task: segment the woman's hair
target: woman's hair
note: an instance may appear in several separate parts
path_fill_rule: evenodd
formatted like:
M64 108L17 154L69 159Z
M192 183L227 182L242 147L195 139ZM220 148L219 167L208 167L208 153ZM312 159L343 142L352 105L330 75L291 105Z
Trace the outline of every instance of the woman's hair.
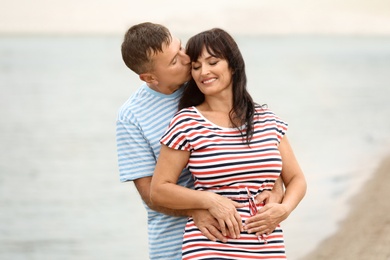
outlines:
M201 55L204 47L210 55L226 60L232 72L233 90L233 107L229 114L230 120L234 127L238 128L248 144L249 144L253 134L253 119L255 111L255 104L252 99L246 88L247 80L245 70L245 63L237 44L231 36L225 31L219 28L215 28L200 33L190 38L187 43L186 48L186 52L192 62L196 62ZM192 78L188 83L185 89L182 97L179 103L179 109L187 107L200 105L205 99L204 95L199 89ZM245 127L245 133L240 127L244 125ZM238 126L235 122L239 122Z
M164 44L167 45L171 44L172 37L169 31L165 26L148 22L133 25L126 33L121 46L122 58L128 68L129 68L139 75L152 70L153 64L151 57L154 54L161 52Z

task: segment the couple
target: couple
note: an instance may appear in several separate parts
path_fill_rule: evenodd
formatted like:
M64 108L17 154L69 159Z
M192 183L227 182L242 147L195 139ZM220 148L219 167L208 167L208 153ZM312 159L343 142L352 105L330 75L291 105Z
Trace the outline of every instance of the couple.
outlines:
M161 25L149 23L143 23L131 27L126 34L122 46L123 60L145 83L129 98L119 111L117 121L117 137L118 157L121 181L134 181L148 212L149 255L151 259L252 259L257 257L263 259L286 259L282 229L277 225L290 214L302 199L306 190L305 179L285 135L287 125L268 109L254 103L246 88L246 79L244 61L236 43L230 35L221 29L208 30L190 38L184 52L179 39L171 35L168 29ZM283 196L282 179L286 188Z

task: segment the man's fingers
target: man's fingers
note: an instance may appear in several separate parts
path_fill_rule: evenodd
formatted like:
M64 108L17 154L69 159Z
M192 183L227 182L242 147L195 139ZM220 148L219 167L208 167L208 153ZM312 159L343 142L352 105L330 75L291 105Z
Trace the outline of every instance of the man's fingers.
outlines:
M232 219L228 219L226 222L227 227L230 233L233 238L239 238L243 229L240 215L237 212L233 217Z
M266 205L269 200L271 194L272 193L268 191L264 191L262 192L255 197L257 204L264 202Z
M226 237L226 235L227 235L225 222L222 220L218 220L222 235Z
M204 228L200 229L200 230L204 236L205 236L210 240L215 242L217 239L214 235L213 237L213 234L210 232L209 231L207 228Z
M269 203L268 205L264 205L264 206L258 209L258 214L261 214L267 211L268 209L269 211L272 207L272 205L271 207Z
M238 237L243 230L243 227L241 217L239 213L237 211L235 214L235 220L237 221L238 227Z
M227 238L224 236L222 234L216 227L212 226L206 231L210 234L208 235L210 236L206 236L206 234L204 235L210 239L211 240L213 240L208 237L213 237L225 243L227 242ZM214 239L213 241L215 241Z
M231 223L230 219L227 219L225 223L227 229L229 233L232 238L236 238L236 233L233 226L232 221Z

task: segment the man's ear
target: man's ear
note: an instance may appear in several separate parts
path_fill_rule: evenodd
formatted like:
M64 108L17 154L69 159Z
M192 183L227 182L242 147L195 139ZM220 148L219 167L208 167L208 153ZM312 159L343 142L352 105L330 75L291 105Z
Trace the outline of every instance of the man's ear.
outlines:
M154 75L150 73L143 73L139 75L139 78L143 81L147 83L151 84L156 80Z

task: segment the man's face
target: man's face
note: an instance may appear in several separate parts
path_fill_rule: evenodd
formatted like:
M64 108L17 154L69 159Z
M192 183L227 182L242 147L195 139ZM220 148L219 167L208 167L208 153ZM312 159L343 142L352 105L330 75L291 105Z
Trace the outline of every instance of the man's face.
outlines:
M191 66L189 57L186 55L179 39L173 37L171 43L162 47L163 51L156 54L152 56L153 62L153 71L152 73L155 77L158 83L156 87L159 92L166 93L172 93L178 89L182 84L188 81L191 77L190 70L191 72Z

